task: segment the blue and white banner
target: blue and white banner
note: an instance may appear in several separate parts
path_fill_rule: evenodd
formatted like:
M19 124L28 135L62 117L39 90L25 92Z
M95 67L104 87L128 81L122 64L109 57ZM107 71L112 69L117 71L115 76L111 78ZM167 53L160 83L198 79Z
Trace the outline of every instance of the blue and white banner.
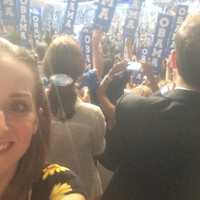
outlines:
M175 37L176 33L180 27L181 25L184 21L188 13L188 6L184 5L178 5L176 9L176 16L174 17L171 30L168 43L168 50L167 54L168 54L172 51L171 50L175 48Z
M93 65L92 60L92 27L84 27L80 33L80 40L82 52L85 60L85 66L86 68L90 68L91 69Z
M144 62L148 62L150 50L148 47L144 47L139 50L137 58L141 61Z
M36 44L41 41L42 32L41 27L42 27L41 20L41 9L39 8L33 8L31 11L31 19L32 31L32 35L34 42L34 44Z
M2 20L3 18L4 25L13 26L15 30L16 26L16 0L1 0L0 5L1 3Z
M135 0L130 6L127 12L128 12L126 18L124 28L124 32L123 34L125 38L131 38L133 39L135 35L138 25L140 14L142 4L141 0Z
M116 8L117 0L99 0L96 11L94 21L95 26L99 27L102 31L107 32L108 32L109 29L111 24L115 9Z
M53 20L53 29L55 30L55 34L61 33L62 27L62 18L61 14L63 14L59 11L57 9L54 13Z
M78 0L69 0L67 6L64 18L63 30L61 31L65 33L71 34L73 33L73 29L75 21L78 5Z
M18 19L18 23L17 28L19 32L21 41L21 45L26 46L28 45L29 41L29 14L30 4L30 0L18 0L17 3Z
M153 37L151 33L145 33L147 34L140 38L139 44L140 42L140 46L138 50L137 52L136 50L138 60L141 60L143 62L147 62L149 61L150 53L151 48L150 48L152 45L152 37Z
M54 11L54 7L50 5L46 5L44 8L43 13L43 30L44 34L49 36L51 38L53 34L53 21Z
M164 14L159 14L155 33L154 37L153 44L150 55L153 67L155 67L156 71L159 71L160 69L161 64L165 51L167 44L168 39L171 26L172 22L172 16L171 16Z

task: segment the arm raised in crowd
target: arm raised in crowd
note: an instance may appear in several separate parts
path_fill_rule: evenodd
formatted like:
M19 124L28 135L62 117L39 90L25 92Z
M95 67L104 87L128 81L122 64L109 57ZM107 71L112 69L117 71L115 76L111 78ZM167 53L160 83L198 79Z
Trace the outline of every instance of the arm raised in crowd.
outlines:
M149 82L149 86L153 93L154 92L155 92L159 90L159 88L157 82L154 77L153 70L151 64L147 63L141 62L142 65L143 75L146 76Z
M95 29L92 36L92 42L93 58L93 67L96 69L98 78L100 79L100 78L102 74L103 58L103 51L101 42L102 40L103 32L99 29Z
M125 70L126 66L127 66L127 62L125 61L121 61L113 66L108 73L101 82L99 87L97 90L97 96L101 106L103 112L107 120L108 125L107 123L108 128L110 128L113 126L115 113L115 105L113 105L109 99L106 94L106 91L114 76L119 73Z
M133 41L134 43L133 39L129 38L127 38L125 43L125 47L127 51L127 56L128 60L131 60L129 61L133 60L134 56L135 56L134 52Z

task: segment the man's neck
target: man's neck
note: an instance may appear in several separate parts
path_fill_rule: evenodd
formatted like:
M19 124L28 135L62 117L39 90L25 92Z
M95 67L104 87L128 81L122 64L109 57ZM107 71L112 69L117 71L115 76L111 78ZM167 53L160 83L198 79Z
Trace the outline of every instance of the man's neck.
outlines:
M185 81L181 78L183 77L178 76L176 79L175 83L176 85L175 90L177 88L181 88L187 90L195 91L200 92L200 89L195 88L185 83Z

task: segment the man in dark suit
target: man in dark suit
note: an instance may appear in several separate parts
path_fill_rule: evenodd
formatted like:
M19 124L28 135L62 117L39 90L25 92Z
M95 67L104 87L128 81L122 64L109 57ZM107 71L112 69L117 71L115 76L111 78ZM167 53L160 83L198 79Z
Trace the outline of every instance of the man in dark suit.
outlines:
M116 124L112 130L107 134L107 147L101 161L104 166L114 171L114 175L101 200L200 200L200 15L195 15L187 18L176 35L175 43L176 41L177 78L175 90L162 97L152 97L146 98L129 95L122 98L117 106L116 113Z

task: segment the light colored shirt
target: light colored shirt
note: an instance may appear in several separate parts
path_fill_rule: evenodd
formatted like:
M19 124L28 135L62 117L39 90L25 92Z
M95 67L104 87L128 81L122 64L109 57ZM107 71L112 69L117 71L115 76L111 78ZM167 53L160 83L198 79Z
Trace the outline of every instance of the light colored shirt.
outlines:
M95 164L94 157L100 154L104 151L105 147L105 121L104 116L100 108L94 105L81 102L83 101L78 100L76 104L75 110L75 114L72 119L67 120L64 122L54 119L52 123L51 139L50 144L49 161L63 165L73 170L80 178L82 182L89 199L93 199L93 198L102 194L102 189L101 180L97 168Z

